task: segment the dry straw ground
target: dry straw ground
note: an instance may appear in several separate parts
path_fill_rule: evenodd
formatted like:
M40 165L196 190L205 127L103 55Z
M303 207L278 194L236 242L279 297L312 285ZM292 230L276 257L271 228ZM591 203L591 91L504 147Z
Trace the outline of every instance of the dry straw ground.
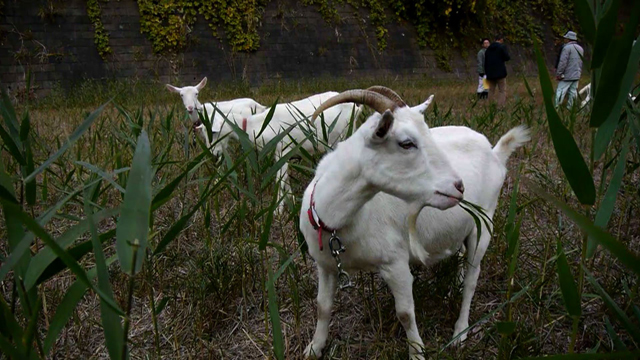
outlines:
M455 278L457 256L431 269L414 268L417 322L430 359L495 359L500 349L511 357L566 352L572 325L563 304L555 270L556 239L561 239L575 275L579 267L581 232L572 222L523 184L518 195L519 214L523 216L516 273L511 294L528 289L509 305L505 232L504 228L515 177L519 175L578 208L574 197L561 172L550 141L537 79L529 77L530 94L523 78L509 77L508 104L503 111L475 99L473 82L441 82L380 79L355 82L331 80L268 84L258 88L215 86L202 93L201 100L250 96L264 104L293 100L326 90L341 90L378 84L392 87L413 105L435 93L435 101L425 118L429 126L466 125L485 134L493 144L511 127L525 123L532 129L532 141L513 155L494 221L496 225L492 243L486 255L471 312L472 324L488 316L473 328L463 348L447 347L460 306L460 290ZM273 187L257 188L261 180L248 165L241 165L190 219L184 231L158 256L150 257L136 278L129 338L132 358L239 359L273 358L266 286L269 271L275 271L293 254L293 259L276 284L287 359L299 358L315 329L316 312L315 299L317 280L313 260L299 252L298 208L294 207L289 215L273 220L266 251L258 250ZM32 125L37 135L36 162L46 159L85 117L118 89L126 89L115 98L134 118L139 115L151 135L153 155L159 155L171 142L162 167L155 176L155 183L170 181L202 149L194 146L182 104L159 84L138 83L103 87L89 83L73 94L50 96L31 109ZM359 273L355 288L337 293L326 359L407 359L404 331L395 317L393 297L377 274ZM89 172L73 161L83 160L109 171L131 164L130 144L132 124L111 104L85 136L51 168L46 185L39 177L38 204L33 210L36 215L87 179ZM52 358L107 358L98 296L88 291L52 350ZM208 177L221 175L242 151L236 145L219 165L210 161L194 171L182 182L171 199L154 213L151 240L152 248L178 219L196 204ZM640 237L639 178L625 178L610 225L610 232L631 249L638 252ZM606 307L587 285L576 347L578 351L613 348L604 326ZM601 284L627 310L631 300L621 294L627 284L636 296L638 283L608 254L599 250L591 267ZM67 269L40 286L46 296L39 326L45 330L58 304L75 277ZM83 216L82 201L69 203L45 228L57 237ZM317 159L293 160L292 188L299 199ZM566 112L565 118L584 154L590 144L591 130L580 114L572 121ZM128 292L128 277L120 272L117 262L109 267L116 300L124 309ZM503 342L495 324L504 319L508 310L517 324L514 334ZM100 207L117 206L123 199L112 187L100 197ZM13 297L10 277L0 284L5 300ZM156 328L151 304L161 303L167 298L165 307L158 315ZM100 222L99 233L115 228L115 218ZM115 252L112 238L104 244L107 257ZM86 255L81 262L86 268L93 266L94 256ZM267 158L258 165L263 172L271 166ZM4 240L0 244L3 257L9 254ZM609 180L596 178L597 186ZM90 239L87 232L77 241Z

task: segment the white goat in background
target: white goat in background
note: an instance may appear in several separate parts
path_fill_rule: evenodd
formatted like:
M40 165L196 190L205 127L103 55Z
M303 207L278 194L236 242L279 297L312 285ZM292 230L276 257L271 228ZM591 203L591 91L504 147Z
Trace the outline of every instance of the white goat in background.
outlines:
M480 264L491 239L490 229L482 228L479 243L474 219L456 204L464 198L484 208L488 217L493 216L506 174L506 162L513 151L530 139L525 127L516 127L504 135L493 148L486 137L466 127L448 126L429 129L420 113L410 108L396 95L395 99L368 90L353 90L344 92L322 104L313 116L338 104L355 102L367 105L377 111L348 139L340 143L319 162L314 179L305 190L300 217L300 227L318 270L317 325L313 338L304 351L305 357L320 357L326 344L333 301L339 279L336 263L329 249L321 250L319 242L329 243L332 230L339 237L347 250L339 256L345 270L379 271L395 298L396 315L406 331L411 359L423 359L421 352L423 344L416 324L410 263L421 263L428 266L450 256L466 243L468 262L464 283L461 311L454 330L455 337L469 326L469 311L480 271ZM459 341L466 340L466 333L460 336Z
M288 103L276 104L273 115L266 129L258 136L267 118L271 108L267 108L261 113L246 115L232 111L228 114L227 119L239 127L248 134L250 139L260 148L275 137L284 129L291 127L291 125L298 124L281 142L279 150L284 151L291 146L294 140L299 143L305 141L307 137L304 121L319 107L321 103L338 94L337 92L326 92ZM354 104L344 104L324 113L325 127L328 128L335 119L336 125L328 135L329 139L324 139L329 144L334 143L348 126ZM218 155L227 148L230 137L238 141L238 135L225 121L223 117L218 114L211 115L213 136L210 142L215 143L212 149L213 153ZM323 133L321 122L319 118L312 130L317 139L321 139ZM312 142L304 142L302 147L311 152L314 150ZM355 111L360 111L358 106Z
M579 93L580 97L584 99L582 101L581 104L581 108L586 106L590 100L591 99L590 95L591 91L591 83L589 83L580 90ZM628 95L631 100L631 101L635 101L636 97L631 94ZM586 93L586 98L585 96Z
M298 143L303 143L302 148L309 153L315 153L316 150L325 151L341 140L351 121L355 103L340 104L336 110L330 109L324 112L324 126L320 117L316 118L311 125L306 121L323 102L339 93L331 91L310 96L303 99L288 103L277 104L272 118L268 126L258 139L257 135L262 128L271 109L269 108L257 114L246 116L232 110L227 118L237 126L243 129L258 146L262 146L272 140L281 130L289 127L293 124L298 123L298 127L292 129L289 135L282 140L282 151ZM237 135L230 126L225 126L224 118L214 115L212 123L213 136L212 143L216 143L212 150L218 156L228 145L229 137L238 140ZM417 112L424 113L432 102L435 95L431 95L426 101L411 108ZM361 106L356 106L353 115L354 122L361 111ZM305 141L310 130L317 141ZM370 90L385 92L384 87L371 87ZM325 130L326 130L328 138L323 140ZM317 145L321 146L319 150L313 147Z
M201 82L194 86L176 87L170 84L166 84L167 89L172 92L179 94L193 124L194 128L199 129L201 134L205 139L207 146L209 146L208 140L200 119L199 114L207 114L212 118L214 114L214 105L221 113L228 114L232 112L241 116L248 116L260 113L267 108L251 98L241 98L227 101L213 102L202 104L198 99L199 92L203 89L207 82L207 78L204 77Z
M249 135L249 139L260 148L268 143L282 131L297 123L281 141L276 149L276 161L298 144L309 154L322 153L333 147L338 141L343 139L351 120L355 121L353 125L355 130L355 122L361 111L361 107L351 103L343 103L327 109L323 112L324 124L322 118L318 116L310 123L309 118L322 103L339 93L330 91L289 103L277 104L273 116L266 129L258 136L271 109L267 109L262 113L249 116L243 116L232 111L228 118ZM215 144L212 150L215 154L220 154L228 145L228 138L238 139L237 135L221 116L215 116L212 122L213 137L210 141ZM279 199L283 192L290 193L290 186L288 182L288 164L285 163L278 171L277 179L281 181ZM417 112L424 113L435 97L431 95L426 101L411 108ZM384 87L371 87L372 91L387 92ZM278 213L282 213L283 205L282 201L278 208Z
M581 103L581 108L585 106L590 100L590 95L591 83L590 83L585 86L579 91L579 97L583 99ZM585 98L585 94L586 92L586 96Z
M308 119L322 102L338 94L337 92L327 92L289 103L277 104L272 117L264 131L260 133L271 109L267 109L259 114L245 115L232 111L225 117L246 132L250 140L260 149L276 137L283 131L290 129L289 133L282 138L275 149L275 158L276 162L299 144L305 150L311 154L317 151L323 152L337 142L346 131L351 119L356 119L360 112L360 107L352 103L348 104L342 104L324 112L324 125L320 117L313 123L309 123ZM228 145L229 138L238 139L238 134L226 123L223 117L218 114L212 117L212 152L218 156ZM288 165L286 162L277 172L277 179L280 183L278 197L290 192L290 186L288 182ZM276 213L280 214L284 208L284 203L280 202ZM327 139L323 137L327 132Z

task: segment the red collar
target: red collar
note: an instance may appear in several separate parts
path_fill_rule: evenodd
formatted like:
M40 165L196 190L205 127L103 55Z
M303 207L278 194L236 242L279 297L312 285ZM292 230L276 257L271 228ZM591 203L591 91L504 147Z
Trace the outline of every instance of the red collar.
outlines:
M313 185L313 189L311 195L309 208L307 212L308 214L309 220L314 229L318 232L318 242L320 251L324 250L323 249L322 236L322 230L329 232L335 232L336 230L328 227L324 223L319 217L315 208L315 202L314 198L315 188L317 184L317 180Z
M245 133L247 129L247 118L243 118L242 125L242 129Z

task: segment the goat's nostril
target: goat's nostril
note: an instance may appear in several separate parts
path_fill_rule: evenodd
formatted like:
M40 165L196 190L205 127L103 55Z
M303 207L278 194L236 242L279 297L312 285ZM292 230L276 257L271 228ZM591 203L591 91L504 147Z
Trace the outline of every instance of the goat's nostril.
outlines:
M463 180L459 180L454 183L455 188L461 193L464 193L464 185L462 181Z

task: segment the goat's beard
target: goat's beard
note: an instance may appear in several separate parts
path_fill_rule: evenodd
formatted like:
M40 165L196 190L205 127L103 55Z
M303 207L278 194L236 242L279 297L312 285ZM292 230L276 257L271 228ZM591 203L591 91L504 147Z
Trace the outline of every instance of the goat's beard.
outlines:
M409 240L410 252L413 257L417 259L421 262L426 265L430 256L428 252L424 248L419 240L417 232L417 220L421 210L422 210L423 206L414 206L414 204L411 204L409 214L407 217L407 222L409 229Z

